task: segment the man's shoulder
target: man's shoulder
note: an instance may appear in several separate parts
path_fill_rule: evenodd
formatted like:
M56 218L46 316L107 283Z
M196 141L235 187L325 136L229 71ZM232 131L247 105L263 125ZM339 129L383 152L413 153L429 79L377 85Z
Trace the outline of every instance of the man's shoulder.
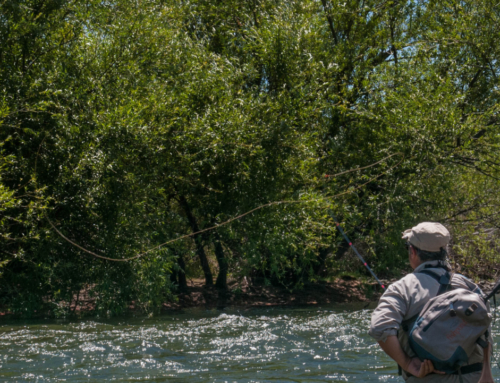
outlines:
M411 291L421 285L424 288L428 288L432 285L438 283L435 277L433 277L425 273L417 272L413 272L406 275L393 283L389 287L389 289L394 292L407 292ZM460 279L459 285L463 285Z
M461 274L455 273L452 277L452 285L456 288L462 288L467 289L474 292L481 293L481 290L478 285L471 280L465 276Z
M398 291L401 292L405 291L415 283L418 278L416 277L414 273L410 273L389 285L388 290L394 291L394 292Z
M433 277L425 273L417 272L412 272L394 282L388 287L388 291L391 293L405 294L419 285L425 288L429 288L434 284L438 283L435 277ZM477 284L476 284L463 275L457 273L453 273L451 282L454 288L461 288L480 293L481 291ZM442 269L437 269L438 274Z

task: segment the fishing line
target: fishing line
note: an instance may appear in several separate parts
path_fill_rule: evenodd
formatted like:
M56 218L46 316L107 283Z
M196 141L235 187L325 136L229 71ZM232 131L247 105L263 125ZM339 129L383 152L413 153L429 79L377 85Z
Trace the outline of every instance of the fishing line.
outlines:
M362 170L375 166L392 157L398 155L402 156L402 159L397 163L383 172L370 179L366 182L357 187L332 196L328 196L321 199L305 200L301 201L293 200L276 201L261 205L255 208L221 223L217 225L192 233L188 234L172 239L154 247L142 253L136 255L132 257L119 259L115 258L111 258L97 254L85 248L68 238L60 231L56 227L46 213L45 217L55 232L66 241L84 252L100 259L116 262L127 262L144 256L151 252L159 249L167 245L180 240L195 236L199 234L214 230L240 219L261 209L275 205L288 204L293 204L319 202L326 199L326 200L335 198L355 192L398 166L404 161L404 155L400 151L372 164L361 168L353 169L332 175L327 175L327 177L334 177L339 175ZM377 281L383 286L373 272L369 269ZM357 253L361 260L365 263L361 256Z
M398 152L397 152L376 162L364 167L352 169L338 173L331 175L332 174L327 174L326 173L325 178L330 178L337 177L337 176L353 172L367 169L375 166L394 156L398 155L402 155L402 153Z

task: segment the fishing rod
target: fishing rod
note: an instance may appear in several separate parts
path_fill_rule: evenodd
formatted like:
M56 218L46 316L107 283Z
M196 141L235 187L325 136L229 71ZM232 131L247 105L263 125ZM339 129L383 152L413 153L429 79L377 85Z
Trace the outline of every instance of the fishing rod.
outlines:
M379 279L358 251L346 234L340 224L333 212L329 209L328 212L333 219L337 228L342 235L345 240L351 248L352 248L356 255L363 264L379 284L385 291L385 286ZM486 303L489 299L493 298L495 307L496 307L496 299L495 295L500 292L500 278L496 284L493 288L487 295L483 296L483 299Z
M485 302L489 300L489 299L493 297L495 300L495 296L499 291L500 293L500 279L499 279L496 284L490 292L485 296L483 298Z
M379 284L381 286L384 291L386 288L373 271L368 264L363 258L348 237L340 225L340 224L331 210L328 210L328 211L330 215L333 219L337 228L350 247L352 248L356 255L371 274ZM499 284L499 290L500 288L500 282Z
M496 284L489 293L482 297L485 303L488 302L489 299L493 298L494 314L494 322L496 322L496 312L497 307L496 294L500 292L500 279L499 279ZM500 362L498 365L500 369Z

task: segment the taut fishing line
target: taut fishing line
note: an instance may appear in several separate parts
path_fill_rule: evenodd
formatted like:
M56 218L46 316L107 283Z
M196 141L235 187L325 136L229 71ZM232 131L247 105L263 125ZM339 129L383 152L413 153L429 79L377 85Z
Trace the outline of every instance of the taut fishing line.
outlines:
M219 228L253 213L258 210L275 205L308 203L321 201L318 199L301 201L293 200L276 201L261 205L255 208L221 223L217 225L192 233L188 234L172 239L154 247L144 252L128 258L116 259L97 254L85 248L66 237L61 231L57 229L53 222L46 216L47 220L55 232L66 241L84 252L98 258L115 262L126 262L140 258L155 250L157 250L169 244L186 238L193 237L199 234L211 231ZM325 175L326 178L332 178L341 175L366 169L377 165L394 156L399 155L403 157L399 162L361 185L357 187L338 194L326 197L323 199L330 199L353 193L355 191L360 189L400 165L404 159L404 154L397 152L381 160L367 166L349 170L339 173L331 175ZM353 249L358 257L363 263L381 286L385 288L381 281L375 275L347 237L331 212L330 214L344 237Z

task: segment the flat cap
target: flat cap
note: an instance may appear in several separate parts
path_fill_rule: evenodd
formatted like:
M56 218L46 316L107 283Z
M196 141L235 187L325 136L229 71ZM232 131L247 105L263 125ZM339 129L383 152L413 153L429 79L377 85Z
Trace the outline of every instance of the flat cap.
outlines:
M450 233L442 224L434 222L422 222L416 226L403 232L403 239L406 239L409 243L422 250L430 252L439 252L442 248L446 248L450 240Z

